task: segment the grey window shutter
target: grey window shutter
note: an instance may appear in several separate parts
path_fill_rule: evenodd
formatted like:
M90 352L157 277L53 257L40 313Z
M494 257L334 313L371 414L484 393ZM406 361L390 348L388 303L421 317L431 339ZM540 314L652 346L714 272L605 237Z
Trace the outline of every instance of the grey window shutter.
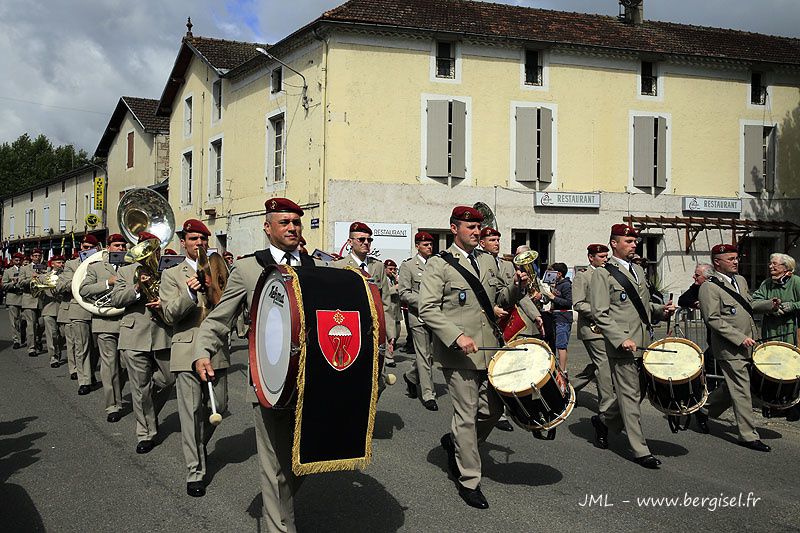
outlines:
M516 109L516 158L515 167L516 181L521 182L536 181L536 144L537 140L536 136L537 126L537 109L520 107Z
M539 125L540 135L540 144L539 148L540 160L540 173L538 177L539 181L543 183L552 183L552 134L553 126L552 111L547 108L540 108L540 121Z
M655 186L661 188L666 188L667 163L666 158L667 124L665 117L657 117L657 123L658 127L657 132L657 155L656 177Z
M636 116L634 120L634 186L641 187L653 187L654 140L653 138L654 130L654 117L644 117Z
M451 176L455 178L465 179L466 175L466 103L456 100L452 100L452 113Z
M744 128L744 191L750 193L758 193L762 189L763 173L763 126L759 125L746 125Z
M771 127L767 140L767 164L765 189L769 192L774 192L775 188L775 178L776 156L776 139L777 127Z
M427 102L427 143L426 166L426 175L432 177L448 177L448 122L449 102L442 100L431 100Z

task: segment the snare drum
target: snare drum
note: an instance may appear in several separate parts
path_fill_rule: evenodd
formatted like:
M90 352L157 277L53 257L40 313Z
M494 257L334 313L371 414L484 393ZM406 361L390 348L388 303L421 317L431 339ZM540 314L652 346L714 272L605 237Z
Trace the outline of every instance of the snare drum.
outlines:
M489 380L508 409L510 418L518 425L527 430L551 430L563 422L571 413L574 407L575 393L565 376L557 366L555 357L546 342L531 338L522 338L508 343L508 347L525 349L520 351L499 350L492 359L488 368Z
M753 395L767 405L775 408L784 409L796 405L800 400L800 350L791 344L775 341L771 341L758 345L753 352L753 364L751 368L751 390Z
M655 408L669 415L688 415L700 409L708 399L702 351L697 345L688 339L668 337L654 342L648 348L657 348L667 350L673 350L678 353L645 351L643 355L643 365L647 396Z

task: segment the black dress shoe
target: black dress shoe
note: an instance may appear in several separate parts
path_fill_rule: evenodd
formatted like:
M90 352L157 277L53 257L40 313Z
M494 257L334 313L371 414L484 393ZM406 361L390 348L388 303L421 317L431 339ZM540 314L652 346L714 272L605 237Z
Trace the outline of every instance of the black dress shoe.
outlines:
M51 360L50 364L51 368L58 368L59 366L59 362L56 360Z
M708 424L708 415L699 411L695 413L695 415L698 425L698 427L701 433L708 434L710 432Z
M792 408L791 409L787 415L786 420L790 422L797 422L800 418L800 406L797 406L797 405Z
M503 431L510 432L514 430L513 425L507 420L501 419L496 422L495 427L500 430Z
M394 368L396 367L396 363L393 361L389 361L385 363L385 366L390 368Z
M595 446L601 449L608 449L608 429L606 425L600 420L599 416L595 415L591 417L591 422L595 430Z
M740 441L739 444L745 447L756 451L767 452L771 452L771 447L765 444L761 440L757 440L753 441L744 442Z
M202 481L193 481L187 483L187 495L194 497L201 497L205 496L206 492L205 486Z
M482 493L480 489L471 490L459 485L458 490L460 496L469 506L480 509L487 509L489 505L485 497Z
M37 357L38 355L39 354L35 351L29 351L28 354L29 357Z
M641 466L650 469L658 469L661 464L661 461L652 455L646 455L648 456L640 457L633 460Z
M13 349L19 349L21 346L19 342L14 342L13 345Z
M407 388L407 393L410 398L415 399L418 397L417 386L413 383L410 380L404 373L403 378L406 384Z
M111 423L115 423L119 421L122 417L122 414L119 412L112 412L107 415L107 422Z
M76 380L78 379L77 375L78 374L74 372L70 374L70 379L72 380Z
M441 437L440 442L447 454L448 458L448 469L450 473L455 479L457 482L460 478L460 474L455 457L455 448L452 437L452 434L448 433Z
M154 442L151 440L143 440L138 443L136 447L136 454L145 454L150 452L155 446Z
M432 400L427 400L423 402L423 405L427 410L432 411L438 411L438 405L435 399L430 399Z
M80 385L78 391L78 395L86 395L90 393L91 391L91 386L87 385Z

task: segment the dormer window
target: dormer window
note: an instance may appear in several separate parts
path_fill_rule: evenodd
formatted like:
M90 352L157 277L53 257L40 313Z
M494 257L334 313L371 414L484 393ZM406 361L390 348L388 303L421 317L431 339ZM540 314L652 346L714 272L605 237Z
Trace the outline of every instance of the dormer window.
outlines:
M758 72L753 72L751 75L751 95L750 102L754 105L765 105L767 98L767 88L763 80L764 77L762 73Z

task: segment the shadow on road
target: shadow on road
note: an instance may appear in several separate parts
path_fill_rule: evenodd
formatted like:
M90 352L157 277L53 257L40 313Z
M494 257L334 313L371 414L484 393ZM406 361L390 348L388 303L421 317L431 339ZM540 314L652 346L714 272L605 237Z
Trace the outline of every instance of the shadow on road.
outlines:
M214 445L213 452L209 453L207 473L206 475L208 484L213 480L214 476L228 464L237 463L243 463L253 456L257 453L254 427L248 427L244 432L217 440Z
M383 411L377 411L374 424L373 438L385 440L386 439L391 439L395 430L402 430L405 425L403 420L398 413Z
M19 436L0 439L0 503L0 523L4 531L27 532L41 532L45 530L41 516L26 490L20 486L7 481L14 473L38 461L41 450L33 447L34 442L47 434L43 432L23 434ZM0 423L0 435L12 435L23 432L30 422L34 421L38 417L27 417Z
M688 450L684 447L674 443L650 438L647 439L648 446L654 455L668 457L676 457L688 454ZM594 445L595 432L593 427L589 418L582 417L578 422L571 424L567 427L572 434L588 442L589 444ZM609 432L609 450L623 458L628 459L632 458L625 435Z

